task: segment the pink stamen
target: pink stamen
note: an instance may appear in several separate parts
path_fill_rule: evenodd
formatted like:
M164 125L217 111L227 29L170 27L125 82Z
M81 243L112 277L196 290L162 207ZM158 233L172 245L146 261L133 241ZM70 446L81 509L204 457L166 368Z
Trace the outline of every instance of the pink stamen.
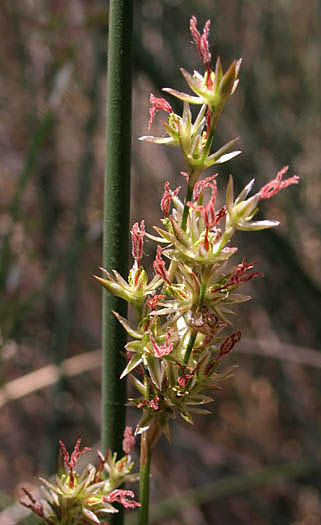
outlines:
M176 196L179 192L181 188L181 186L178 187L173 191L170 190L168 181L166 181L164 185L164 191L165 189L161 202L161 208L165 216L168 218L171 199Z
M227 287L232 286L247 282L256 277L261 277L264 275L260 272L253 272L249 274L246 272L254 267L256 263L247 264L245 258L243 258L243 262L236 266L236 267L232 273L226 285Z
M203 219L205 223L206 228L204 242L204 247L208 252L210 247L209 242L208 236L209 232L215 227L226 214L226 209L224 205L216 215L215 210L215 204L216 200L217 188L216 183L214 179L217 176L215 175L199 182L195 190L194 187L195 195L198 198L202 191L208 186L211 190L211 197L206 205L198 205L194 202L187 202L187 205L191 207L196 211L200 212Z
M159 402L160 399L159 396L155 396L150 402L149 400L149 405L154 411L158 411L160 409Z
M262 277L264 273L258 272L246 273L255 266L256 263L247 264L244 257L242 263L241 263L235 267L225 285L219 288L217 288L212 292L217 292L249 281L256 277Z
M166 296L164 295L157 295L156 292L153 292L152 296L146 301L146 305L153 311L155 310L157 305L158 305L159 300L163 299Z
M179 173L183 176L184 176L185 179L187 184L188 184L190 176L187 172L182 171Z
M210 20L207 20L204 27L202 36L199 32L197 28L197 18L193 15L190 20L190 30L194 41L198 49L201 58L204 63L208 66L211 59L211 55L209 49L208 39L210 27Z
M240 330L233 333L226 338L223 342L220 347L219 352L216 358L217 360L221 358L224 355L228 354L234 347L239 341L241 337L241 332Z
M178 385L185 389L191 379L193 378L193 374L189 373L186 373L186 368L181 365L178 364L181 370L181 374L178 378Z
M216 184L215 180L218 175L218 173L211 176L209 176L201 180L197 181L194 187L193 194L193 198L196 202L197 201L202 191L209 187L212 188L213 182L216 186Z
M104 497L104 501L106 501L110 503L116 502L121 504L124 508L128 508L133 509L142 506L137 502L133 500L128 500L127 497L134 498L135 496L132 490L114 489L109 495Z
M123 450L125 454L130 454L133 449L135 445L135 438L133 435L132 427L128 426L126 426L124 433L124 435L122 445Z
M216 213L215 220L215 225L217 225L221 220L221 219L225 217L226 213L226 207L225 205Z
M48 519L46 517L44 513L44 509L42 503L41 503L35 499L32 495L26 488L22 487L22 490L28 498L29 498L30 502L26 502L20 499L20 503L24 506L32 511L41 518L47 523L49 524L50 523Z
M142 258L143 252L143 238L145 234L145 229L144 220L142 220L139 227L139 225L137 221L132 227L130 234L131 234L132 242L132 255L136 262L138 267L140 266L140 262Z
M171 105L163 98L159 98L155 97L151 92L150 96L150 100L151 106L149 110L150 119L149 120L148 125L148 129L150 129L154 118L156 113L157 112L161 110L167 111L169 113L173 113L173 111Z
M169 343L170 337L170 333L168 329L167 331L167 335L166 340L164 345L158 345L152 333L150 333L150 339L152 343L154 352L154 355L159 358L168 355L172 352L174 346L173 343Z
M157 411L160 409L159 404L159 400L160 400L159 396L155 396L152 400L148 401L148 400L141 401L137 406L137 408L141 408L145 406L148 406L153 409L151 410Z
M85 447L81 450L79 450L80 445L81 441L81 437L77 441L73 451L70 456L66 449L65 444L59 439L59 443L64 456L64 462L66 466L69 470L69 474L70 478L69 487L72 488L74 487L74 469L77 462L80 456L84 453L92 449L89 447Z
M171 285L171 283L169 280L168 275L165 268L166 264L164 260L162 258L162 249L159 245L157 248L156 257L153 263L153 266L156 274L160 276L167 284Z
M270 198L281 190L293 184L297 184L299 181L299 176L295 175L283 181L282 177L288 170L288 166L285 166L278 172L276 178L268 183L261 189L260 194L260 199L266 199Z
M198 205L194 202L187 202L187 205L194 209L196 211L200 212L205 222L207 228L209 228L211 224L215 222L215 207L214 209L216 198L217 190L216 181L211 181L206 186L211 188L211 195L209 200L206 205Z

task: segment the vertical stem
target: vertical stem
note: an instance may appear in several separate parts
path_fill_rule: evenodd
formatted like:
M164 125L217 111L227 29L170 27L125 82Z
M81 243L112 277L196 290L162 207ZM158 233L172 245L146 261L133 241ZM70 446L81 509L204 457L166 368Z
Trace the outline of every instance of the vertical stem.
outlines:
M188 184L187 188L187 192L185 201L184 206L182 220L181 226L182 230L186 231L188 214L189 212L189 207L187 206L187 202L191 201L193 192L194 185Z
M146 430L142 435L141 441L140 460L140 484L139 488L140 492L140 499L141 507L139 508L138 519L138 525L148 525L149 517L149 487L150 469L152 452L149 439L149 434Z
M189 180L187 188L187 191L185 199L183 213L182 218L181 227L185 232L187 228L187 222L189 211L189 206L187 206L187 202L191 201L195 184L199 176L202 171L202 169L196 169L198 168L192 169L191 167L191 171L189 175Z
M201 285L199 296L199 298L198 305L201 306L203 305L204 298L206 290L207 284L206 282L202 282Z
M185 352L184 359L184 363L187 364L188 364L191 353L196 339L197 335L198 332L193 330L190 335L190 338Z
M129 223L130 182L131 118L131 57L133 14L133 0L109 0L109 30L108 53L107 92L106 159L104 203L103 266L109 271L115 269L126 278L128 272L128 245ZM103 295L102 343L103 355L102 378L102 422L101 437L103 450L110 449L122 456L122 439L125 423L126 384L124 380L120 381L119 377L125 364L121 354L126 340L126 334L112 314L112 310L116 310L123 316L127 317L127 304L120 299L110 295L105 289ZM114 524L123 523L123 517L120 512L109 521Z

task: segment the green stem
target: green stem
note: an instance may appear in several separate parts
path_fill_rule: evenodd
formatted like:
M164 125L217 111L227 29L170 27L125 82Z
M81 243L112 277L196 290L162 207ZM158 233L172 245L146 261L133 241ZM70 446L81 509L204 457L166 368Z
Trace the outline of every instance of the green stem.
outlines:
M122 275L128 275L128 244L129 222L130 182L131 122L131 61L133 10L133 0L109 0L109 29L108 52L106 150L106 161L104 201L103 266L108 270L116 269ZM122 351L126 341L125 332L112 314L112 310L119 312L121 316L127 317L127 303L111 295L104 289L103 294L103 317L102 350L103 354L102 377L102 427L101 431L102 447L104 451L109 448L120 457L122 453L122 439L125 423L126 383L118 379L125 365ZM119 513L109 521L113 524L123 523L123 515Z
M184 363L187 364L188 364L191 353L197 336L198 331L192 331L190 335L190 337L186 350L184 357Z
M219 118L222 112L224 104L216 108L211 111L211 118L210 127L206 143L203 151L202 160L204 162L210 152L215 132Z
M188 364L191 353L197 336L198 331L192 331L190 335L190 338L185 352L184 359L184 364ZM201 284L201 285L198 304L200 306L202 306L206 289L206 284L205 282Z
M189 179L189 183L187 187L187 191L184 206L181 225L182 230L186 232L187 224L187 220L189 212L189 206L187 206L187 202L191 201L194 187L199 172L194 173L192 172ZM172 260L169 267L168 271L169 279L172 282L175 276L176 271L177 267L177 261Z
M141 507L139 508L138 519L138 525L148 525L149 519L149 497L150 475L150 468L151 462L152 452L149 440L149 434L146 430L142 435L141 441L140 462L140 482L139 486L140 494L140 499Z
M207 157L210 151L212 144L214 136L215 128L215 126L211 125L207 139L204 149L202 159L204 162Z
M187 202L191 201L194 187L194 184L189 184L187 188L186 198L185 200L183 213L181 227L183 231L186 231L187 225L187 220L189 211L189 207L187 206Z
M190 183L192 180L192 184L189 183L186 196L183 213L182 222L181 226L184 231L186 231L187 221L189 210L189 206L188 208L187 203L191 200L194 187L196 180L195 174L191 174L190 179ZM184 359L184 364L188 364L191 353L197 336L197 331L191 331L190 338L185 352ZM206 283L202 283L199 296L199 306L202 305L206 289ZM214 134L214 129L213 132Z
M318 472L320 468L321 459L317 456L314 460L306 459L278 465L266 466L256 470L239 474L230 475L220 480L207 483L164 500L151 508L151 518L153 522L162 523L168 523L173 521L175 515L179 521L179 514L183 512L188 512L188 508L199 506L207 502L220 500L224 498L226 501L234 496L249 493L253 493L264 487L274 486L278 483L285 482L289 480L298 480L310 475L314 472ZM134 520L128 519L128 525L132 525Z
M190 168L190 172L186 195L184 205L181 227L184 231L186 231L187 225L187 220L189 212L189 206L187 206L187 202L190 202L192 199L193 192L195 184L202 170L203 169L195 168L196 169Z
M200 290L199 297L198 305L201 307L203 303L206 290L207 284L206 282L202 282Z

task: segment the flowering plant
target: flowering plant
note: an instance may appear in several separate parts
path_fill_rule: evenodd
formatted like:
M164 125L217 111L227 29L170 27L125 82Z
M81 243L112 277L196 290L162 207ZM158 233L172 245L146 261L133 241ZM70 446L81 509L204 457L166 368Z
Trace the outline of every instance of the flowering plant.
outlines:
M282 180L289 167L282 168L272 180L251 196L254 180L250 181L235 199L232 175L228 180L224 205L217 209L218 173L200 178L207 168L223 163L239 155L242 151L232 150L238 139L233 139L212 152L216 128L225 104L238 88L241 59L234 60L229 68L223 73L220 57L212 69L208 39L211 21L206 22L202 34L197 30L197 20L194 15L190 21L190 30L205 68L204 74L195 71L193 75L182 69L182 73L193 95L168 88L163 90L184 102L182 116L175 114L168 100L150 95L149 130L157 112L164 111L168 114L167 121L162 123L167 134L163 137L143 136L141 140L157 144L177 146L181 149L185 163L185 170L181 172L187 185L184 199L180 199L181 186L172 190L166 180L161 201L162 226L153 226L156 234L146 233L144 220L134 224L131 230L133 265L126 280L115 271L111 274L103 269L104 277L95 277L109 292L127 301L136 310L136 322L134 326L116 312L113 313L131 338L126 347L128 362L121 377L128 376L138 391L138 397L129 401L142 411L135 434L142 434L141 469L141 524L149 522L144 507L149 505L144 496L148 482L149 460L152 450L162 433L170 437L169 420L178 415L192 424L193 414L207 414L208 410L203 407L213 400L208 392L221 388L221 383L233 373L233 368L221 372L220 367L223 357L231 351L241 338L241 332L233 326L231 307L251 298L238 291L244 283L263 274L253 270L254 264L245 260L229 265L230 260L236 255L238 248L230 244L232 236L237 230L254 231L277 226L279 222L268 220L253 221L260 201L271 197L287 186L298 183L299 177L295 175ZM157 243L156 255L153 263L154 275L150 280L143 266L143 241L145 236ZM191 104L200 106L196 119L192 118Z
M255 231L277 226L277 221L254 219L261 200L270 198L287 186L299 183L297 174L282 180L289 167L282 168L273 179L250 196L255 180L250 181L235 198L232 175L227 182L224 205L217 207L218 173L203 176L206 169L229 161L242 152L233 149L238 139L234 138L215 150L214 146L216 129L225 104L238 88L241 59L234 61L224 73L219 57L213 68L209 43L210 20L206 21L202 34L198 30L196 16L191 16L190 31L206 71L202 74L196 71L192 75L183 69L182 74L193 94L181 92L171 88L164 88L165 92L183 101L182 115L176 114L167 100L151 94L148 126L150 130L157 111L167 112L167 121L163 123L166 134L162 137L144 136L140 139L155 144L180 147L186 167L181 173L186 183L185 196L181 199L181 186L171 190L168 180L164 184L164 192L160 204L163 215L160 226L154 226L154 233L146 232L144 220L135 223L131 230L133 264L126 279L115 270L111 273L103 269L103 277L94 276L96 280L112 294L124 300L134 308L136 320L134 325L115 311L115 316L131 338L126 347L127 364L120 378L128 376L139 394L128 401L142 412L135 433L141 436L140 477L140 505L131 499L133 492L119 489L123 482L136 480L136 475L131 474L132 464L129 454L133 437L127 428L124 448L125 456L120 459L108 453L106 457L101 456L98 467L89 465L80 476L74 469L79 456L88 449L80 450L80 439L70 457L62 441L61 448L64 459L64 469L56 478L56 485L43 480L46 500L39 502L25 489L29 501L22 503L31 509L48 524L101 523L102 515L117 512L112 503L119 502L125 507L139 507L139 525L148 525L149 474L152 451L162 434L170 438L170 420L178 415L191 424L194 414L208 414L209 410L204 407L213 401L213 393L233 373L234 367L222 371L221 362L240 340L241 332L233 323L234 306L251 298L239 292L242 285L263 274L254 270L255 263L249 263L243 258L233 262L239 249L230 242L236 230ZM154 275L150 279L143 265L143 244L145 236L157 243L153 265ZM190 105L197 105L199 109L194 119Z
M134 465L131 459L130 453L135 443L131 428L126 426L124 435L123 446L124 456L119 459L108 450L105 456L98 452L99 461L97 467L89 463L80 475L75 469L76 465L81 455L90 450L87 446L80 450L80 438L77 442L71 454L66 450L64 443L60 440L60 459L63 455L63 464L60 468L54 483L41 478L43 485L44 499L38 502L27 489L23 490L29 501L20 501L23 505L29 508L47 524L89 525L93 523L107 523L101 518L109 514L119 512L111 503L120 503L123 507L132 509L141 505L133 499L134 495L132 491L118 488L125 482L137 481L137 474L131 473Z
M227 153L235 143L235 138L211 154L211 149L218 120L224 106L237 87L241 60L234 61L228 70L223 74L220 58L216 62L215 70L211 69L208 39L210 20L206 22L202 35L198 32L196 19L193 15L190 22L191 33L206 67L205 75L195 72L193 76L182 69L184 78L197 97L168 88L165 91L184 101L183 116L175 114L167 100L150 95L149 129L156 113L161 110L168 112L168 122L163 124L168 137L144 136L140 138L151 143L180 146L187 169L182 174L188 184L184 202L178 197L181 187L171 190L166 180L161 205L163 214L162 227L154 226L157 236L145 232L144 221L134 224L131 230L133 263L127 282L115 271L111 274L104 270L105 277L94 277L110 292L126 300L136 310L137 320L135 327L114 311L116 317L132 339L126 346L128 363L121 377L128 375L140 394L132 403L143 411L135 433L150 432L152 447L163 432L169 437L168 420L178 414L191 423L193 413L208 413L202 406L213 400L205 393L220 387L220 383L229 376L231 371L219 372L219 364L224 355L230 352L241 337L241 332L233 328L231 306L249 300L250 296L239 294L239 287L261 273L253 271L254 263L247 263L245 259L228 269L227 264L239 249L229 243L236 230L253 231L277 226L278 222L269 220L253 221L260 200L272 197L281 189L298 182L298 175L282 180L289 167L282 168L275 178L253 195L248 197L255 180L250 181L235 199L232 175L227 184L225 205L216 210L217 184L217 173L198 180L208 166L225 162L239 154L238 150ZM144 235L158 243L153 265L155 274L150 281L142 264ZM193 124L190 104L203 104ZM167 269L165 259L171 261ZM136 368L139 376L132 374Z

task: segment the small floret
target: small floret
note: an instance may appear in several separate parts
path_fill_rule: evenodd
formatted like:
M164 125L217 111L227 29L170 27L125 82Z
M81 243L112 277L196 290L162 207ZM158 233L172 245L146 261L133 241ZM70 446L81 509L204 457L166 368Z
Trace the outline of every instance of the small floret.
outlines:
M81 437L77 441L72 453L69 455L63 442L64 441L58 440L64 457L64 462L66 466L69 470L69 487L73 489L75 480L74 473L74 469L77 462L80 456L84 453L91 450L90 447L85 447L81 450L79 450L80 445L81 441Z

